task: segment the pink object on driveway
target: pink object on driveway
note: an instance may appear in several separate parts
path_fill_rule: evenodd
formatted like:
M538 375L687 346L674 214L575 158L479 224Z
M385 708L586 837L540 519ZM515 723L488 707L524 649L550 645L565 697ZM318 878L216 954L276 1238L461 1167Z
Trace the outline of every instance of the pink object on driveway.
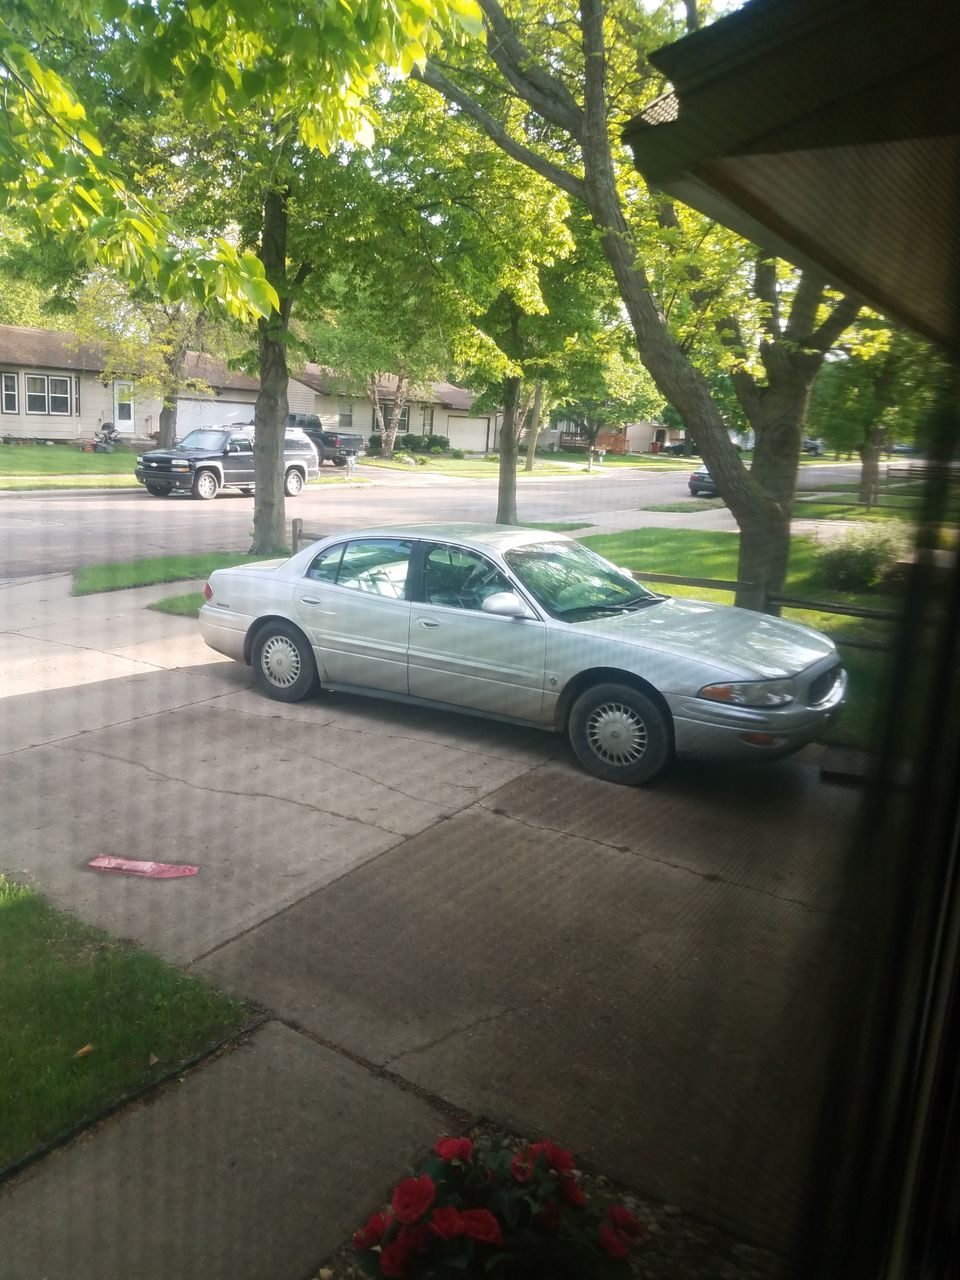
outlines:
M108 856L99 856L89 862L88 866L95 869L120 872L154 878L172 878L196 875L200 867L183 864L169 864L151 861L144 861Z

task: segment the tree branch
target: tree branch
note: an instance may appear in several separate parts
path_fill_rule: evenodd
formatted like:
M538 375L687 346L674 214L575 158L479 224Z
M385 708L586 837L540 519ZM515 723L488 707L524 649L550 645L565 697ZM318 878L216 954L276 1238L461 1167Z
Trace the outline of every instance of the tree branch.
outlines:
M839 301L813 335L810 341L806 344L823 353L831 349L838 340L843 332L855 319L862 305L859 299L845 294Z
M764 331L774 340L780 336L779 317L779 301L776 286L776 266L774 260L758 257L755 266L754 287L757 298L765 305L764 320Z
M586 189L582 179L552 163L513 139L500 124L481 106L443 74L435 63L428 60L421 70L413 70L412 75L435 90L448 101L459 107L479 125L491 140L509 155L576 199L586 202Z
M546 120L566 130L579 141L583 126L583 113L575 99L563 83L542 69L519 39L510 22L496 0L479 0L488 32L487 51L493 61L507 80L524 100Z
M806 345L812 332L818 310L822 300L824 285L823 279L806 269L801 272L800 279L794 296L784 336L788 340Z

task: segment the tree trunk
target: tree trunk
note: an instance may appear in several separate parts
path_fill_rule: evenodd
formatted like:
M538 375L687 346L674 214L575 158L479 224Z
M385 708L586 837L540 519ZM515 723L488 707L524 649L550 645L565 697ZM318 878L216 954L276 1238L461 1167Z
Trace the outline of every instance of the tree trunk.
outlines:
M281 297L281 311L258 320L260 390L255 405L254 471L256 480L252 553L270 555L283 552L287 544L285 525L283 447L288 411L288 373L285 338L289 320L290 302L286 295L286 248L288 221L287 192L270 189L265 196L260 256L266 276Z
M532 472L534 468L536 450L542 422L543 386L542 380L536 382L531 421L528 435L527 452L525 466L525 472Z
M177 411L177 402L176 397L165 397L162 406L159 417L158 447L162 449L172 448L176 439Z
M879 490L879 464L884 438L884 432L875 426L871 426L866 433L865 438L859 449L862 464L861 471L859 500L861 504L869 508L876 504Z
M408 396L409 381L406 375L399 375L389 421L384 426L383 456L389 458L393 457L398 427ZM382 412L381 413L381 423L383 423Z
M752 584L737 591L737 605L779 614L780 608L768 599L782 589L789 561L790 534L799 459L812 382L820 362L808 353L797 353L781 345L769 344L762 353L768 383L762 387L745 377L734 382L755 437L751 475L762 495L762 502L745 518L739 521L741 533L738 580Z
M499 446L500 453L497 514L496 519L498 524L514 525L518 523L516 502L517 414L522 379L518 375L504 379L504 415L500 433Z

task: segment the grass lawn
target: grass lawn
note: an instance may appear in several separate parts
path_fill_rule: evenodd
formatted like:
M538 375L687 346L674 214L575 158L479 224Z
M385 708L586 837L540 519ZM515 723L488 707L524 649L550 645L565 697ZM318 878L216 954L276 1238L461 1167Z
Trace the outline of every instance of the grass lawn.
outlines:
M721 498L709 498L707 499L698 499L682 500L670 503L648 505L640 509L655 512L680 513L700 512L706 510L722 508L725 504Z
M883 506L868 507L839 498L833 500L825 496L813 500L798 499L795 505L793 515L795 519L842 520L864 522L881 522L893 520L909 522L917 510L916 503L909 499L885 498Z
M0 1079L0 1169L104 1107L168 1074L192 1056L223 1041L251 1022L250 1009L124 942L120 942L53 909L39 895L0 877L0 919L4 945L0 949Z
M204 601L202 590L174 595L147 605L147 609L171 615L192 618L196 618Z
M132 475L86 475L18 476L8 477L0 475L0 490L13 491L47 490L54 489L135 489L142 488Z
M45 476L127 475L132 479L138 451L123 449L110 453L83 453L76 444L57 444L50 446L24 445L0 445L0 479L18 476L40 477Z
M169 582L183 581L207 577L215 569L266 560L268 557L239 553L202 553L193 555L172 555L104 565L83 567L75 572L72 594L76 596Z

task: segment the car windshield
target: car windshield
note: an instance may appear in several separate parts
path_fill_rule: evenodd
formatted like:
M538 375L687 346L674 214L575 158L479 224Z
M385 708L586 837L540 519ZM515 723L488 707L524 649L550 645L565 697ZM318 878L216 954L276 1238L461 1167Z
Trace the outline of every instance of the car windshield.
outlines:
M185 449L206 450L222 450L226 445L229 432L221 430L206 428L208 429L199 429L189 432L180 443L180 447Z
M585 547L573 542L549 542L522 546L505 552L505 559L522 584L545 610L555 617L581 622L591 617L641 608L658 602L664 598L648 591L621 570Z

